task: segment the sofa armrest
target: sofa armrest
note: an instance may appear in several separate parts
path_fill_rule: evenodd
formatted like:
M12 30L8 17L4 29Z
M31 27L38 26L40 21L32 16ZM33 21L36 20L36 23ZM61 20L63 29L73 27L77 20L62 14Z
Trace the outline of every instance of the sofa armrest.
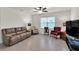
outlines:
M3 44L7 45L8 46L9 46L10 40L12 37L13 36L4 36L3 39Z

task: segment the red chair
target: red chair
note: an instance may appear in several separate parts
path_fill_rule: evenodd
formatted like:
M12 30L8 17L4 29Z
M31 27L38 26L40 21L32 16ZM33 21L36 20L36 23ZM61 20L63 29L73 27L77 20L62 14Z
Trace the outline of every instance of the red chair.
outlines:
M50 35L50 36L53 35L56 39L59 35L60 37L61 27L54 27L54 30L51 30Z

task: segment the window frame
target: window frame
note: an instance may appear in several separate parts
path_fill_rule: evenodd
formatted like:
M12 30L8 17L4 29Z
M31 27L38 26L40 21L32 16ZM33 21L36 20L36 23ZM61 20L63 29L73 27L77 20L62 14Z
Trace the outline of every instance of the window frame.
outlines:
M55 17L55 22L51 22L54 23L55 23L55 27L56 25L56 17L54 16L50 16L46 17L41 17L40 20L40 28L45 29L41 27L41 18L46 18L48 20L49 17ZM47 27L48 25L49 21L48 23L47 21ZM51 29L50 27L49 29Z

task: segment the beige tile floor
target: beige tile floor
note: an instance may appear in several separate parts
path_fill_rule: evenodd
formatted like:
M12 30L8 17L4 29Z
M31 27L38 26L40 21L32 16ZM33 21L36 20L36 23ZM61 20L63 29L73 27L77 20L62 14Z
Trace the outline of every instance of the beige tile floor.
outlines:
M60 39L56 39L47 35L34 35L30 37L25 40L22 41L14 45L9 47L1 46L0 47L0 51L68 51L68 48L64 40Z

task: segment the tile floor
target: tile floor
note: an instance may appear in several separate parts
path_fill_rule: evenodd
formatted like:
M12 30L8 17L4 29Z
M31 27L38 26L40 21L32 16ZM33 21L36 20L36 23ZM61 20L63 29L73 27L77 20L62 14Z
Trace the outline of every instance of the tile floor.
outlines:
M37 34L39 35L33 35L30 37L12 46L8 47L6 47L2 45L1 47L0 45L0 51L68 51L68 48L64 40L60 39L56 39L47 35L43 35Z

